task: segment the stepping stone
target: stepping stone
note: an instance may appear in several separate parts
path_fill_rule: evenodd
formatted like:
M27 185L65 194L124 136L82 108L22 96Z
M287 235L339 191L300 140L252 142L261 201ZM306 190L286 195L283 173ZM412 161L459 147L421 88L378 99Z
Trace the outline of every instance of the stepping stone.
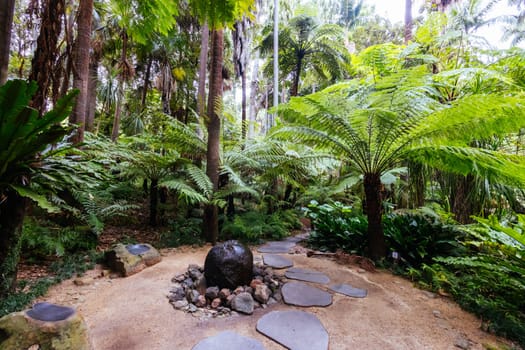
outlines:
M280 241L272 241L258 248L257 251L261 253L268 253L275 254L288 253L289 251L295 244L294 242Z
M287 278L316 283L325 284L329 283L330 280L328 276L322 273L317 271L299 268L290 268L284 273Z
M75 309L66 306L62 306L45 302L33 304L33 308L26 311L26 315L36 320L52 322L65 320L71 316L75 313Z
M289 349L296 350L328 350L329 338L327 331L317 317L310 313L302 311L273 311L263 316L257 323L256 329L261 333L280 344Z
M214 336L206 338L193 347L192 350L263 350L265 349L263 345L260 341L240 335L234 332L230 331L224 331Z
M293 262L291 260L284 257L280 255L272 254L263 254L263 260L264 264L269 266L273 268L279 269L291 267L293 266Z
M347 296L358 298L363 298L367 296L367 290L353 287L351 285L345 284L336 284L331 286L330 285L329 289L335 292L346 295Z
M283 241L297 243L302 241L305 240L305 237L301 235L298 235L294 236L288 237Z
M325 307L330 305L332 302L332 295L329 293L315 287L313 287L302 282L289 282L284 284L281 290L282 297L285 303L291 305L308 307L315 306Z

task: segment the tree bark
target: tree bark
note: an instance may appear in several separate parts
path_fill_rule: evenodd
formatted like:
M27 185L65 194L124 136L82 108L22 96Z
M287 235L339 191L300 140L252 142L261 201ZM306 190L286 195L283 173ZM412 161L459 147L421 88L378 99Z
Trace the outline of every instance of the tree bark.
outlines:
M90 60L89 74L88 93L88 102L86 105L86 111L85 130L91 132L93 131L94 127L94 123L96 107L97 98L98 76L99 59L93 55Z
M214 29L212 33L212 45L211 66L209 82L208 111L208 122L207 127L208 133L206 174L210 178L214 192L218 190L219 180L220 152L220 118L217 109L221 104L223 84L222 77L222 70L224 50L224 35L222 29ZM218 238L218 209L216 205L208 204L205 207L203 226L204 235L207 241L215 244Z
M298 96L298 92L300 80L300 73L301 75L303 57L298 57L298 59L296 69L294 73L294 77L290 94L290 96ZM278 86L274 86L274 89L278 89Z
M15 0L0 0L0 85L3 85L7 81L8 73L9 62L10 52L10 47L14 9Z
M150 213L149 222L151 226L156 226L157 224L158 202L158 179L151 179L150 194Z
M72 138L72 143L81 143L84 139L84 135L88 97L90 57L91 31L93 4L93 0L80 0L79 8L78 12L77 37L74 49L73 87L80 90L75 105L69 119L69 123L78 125L77 132Z
M146 106L146 102L148 89L150 84L151 68L152 67L153 59L151 55L148 55L146 69L144 77L143 89L142 93L141 104L141 109L144 110Z
M124 29L122 33L122 39L121 62L121 71L119 74L118 80L117 103L115 110L113 125L112 130L111 140L115 142L118 138L120 130L120 123L122 106L122 102L124 98L124 81L128 78L130 74L128 70L127 55L128 36Z
M208 57L209 37L209 30L208 26L205 22L202 27L201 48L199 59L199 81L197 97L197 110L200 117L204 116L206 112L206 78Z
M452 175L453 180L452 183L451 200L452 206L451 210L454 214L455 220L462 224L468 224L473 222L471 216L480 211L481 209L479 204L475 203L476 198L473 198L472 193L475 187L475 180L473 175L462 176L460 175Z
M50 85L52 80L50 76L56 61L58 39L60 35L61 31L62 18L65 10L64 0L48 0L43 6L41 21L41 26L40 33L37 40L37 47L32 61L32 65L29 80L36 81L38 86L37 90L30 105L39 112L39 115L43 115L47 106L47 98Z
M5 200L0 202L0 299L4 298L14 289L16 282L17 268L20 256L20 243L22 226L26 211L27 200L23 197L19 196L15 191L9 191Z
M381 186L380 174L372 173L365 173L364 178L364 185L368 223L369 254L372 259L379 260L386 257L386 245L382 223L382 209Z

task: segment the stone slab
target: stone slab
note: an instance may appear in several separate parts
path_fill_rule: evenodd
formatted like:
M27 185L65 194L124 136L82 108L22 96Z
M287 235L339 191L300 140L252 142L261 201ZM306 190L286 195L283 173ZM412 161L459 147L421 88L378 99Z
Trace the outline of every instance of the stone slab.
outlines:
M151 249L150 248L148 245L144 244L129 244L131 245L127 245L126 248L128 251L130 253L134 255L139 255L144 253Z
M257 322L256 329L261 333L280 344L289 349L296 350L328 350L329 337L325 328L316 316L308 312L292 310L294 311L273 311L265 315Z
M304 233L293 236L287 237L284 241L296 243L303 241L307 239L309 235L308 233Z
M262 246L257 249L258 252L263 253L280 254L284 253L288 253L290 249L296 245L294 242L280 241L271 241Z
M240 335L234 332L230 331L224 331L214 336L206 338L202 340L191 349L194 350L263 350L265 349L263 345L260 341Z
M358 298L363 298L367 296L367 290L365 289L356 288L350 285L346 284L334 284L336 285L329 286L329 289L335 292L348 296Z
M70 307L62 306L45 302L33 304L33 308L26 311L26 315L36 320L43 321L50 321L52 322L65 320L71 316L75 313L74 309Z
M293 267L289 269L285 272L285 277L298 280L323 284L327 284L330 280L328 276L322 273L317 271Z
M291 260L284 257L280 255L274 254L263 254L263 260L264 264L269 266L273 268L279 269L291 267L293 266L293 262Z
M291 305L307 307L315 306L324 307L328 306L332 304L332 296L331 294L320 289L306 284L302 282L297 282L289 282L284 284L281 290L282 295L285 303Z

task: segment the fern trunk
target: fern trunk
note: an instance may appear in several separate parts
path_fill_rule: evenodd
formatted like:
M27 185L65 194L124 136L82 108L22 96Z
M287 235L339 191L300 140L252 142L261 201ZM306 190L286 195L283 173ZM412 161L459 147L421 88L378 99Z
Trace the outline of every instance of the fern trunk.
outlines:
M473 222L471 216L480 210L478 202L480 198L476 198L473 194L475 190L475 178L471 175L464 176L458 175L453 176L454 181L452 183L453 188L451 192L451 200L452 206L451 210L454 214L455 220L462 224L468 224Z
M382 223L382 205L381 190L382 186L380 178L380 174L374 173L366 173L364 176L364 186L366 202L366 207L368 222L368 230L369 252L370 257L375 260L380 260L386 256L386 245Z
M14 191L7 193L6 199L0 202L0 299L5 298L10 292L14 290L17 272L17 268L20 256L20 247L22 226L26 211L26 204L27 200Z
M208 116L208 126L207 160L206 173L211 180L213 192L216 192L219 187L220 146L220 124L219 109L221 108L222 92L222 72L224 44L224 35L222 29L213 30L212 37L212 46L211 67L209 83ZM218 238L218 209L216 205L210 204L206 204L203 223L203 232L207 241L215 244Z
M151 181L150 192L150 209L149 222L151 226L155 226L157 225L158 201L158 180L156 179L152 179Z

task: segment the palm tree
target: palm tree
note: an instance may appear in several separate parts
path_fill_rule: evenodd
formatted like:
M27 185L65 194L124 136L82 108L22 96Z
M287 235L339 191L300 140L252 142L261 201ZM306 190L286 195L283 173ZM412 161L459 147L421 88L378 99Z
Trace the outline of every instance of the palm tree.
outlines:
M0 71L0 85L2 85L6 82L7 78L8 67L10 51L11 32L13 21L14 10L15 0L2 0L0 3Z
M91 41L91 30L93 6L93 0L81 0L79 5L78 18L77 38L74 46L75 54L74 53L75 67L73 74L74 78L73 83L73 87L79 90L79 93L74 110L70 117L70 123L78 125L77 132L73 138L74 143L82 142L84 138L84 134L86 118L88 97L89 79L90 51Z
M277 130L273 136L312 144L319 148L329 150L336 157L347 163L363 176L366 212L368 219L369 255L375 259L381 259L387 254L382 225L382 192L381 175L408 160L428 164L438 169L465 175L472 174L486 177L495 182L525 183L523 159L488 150L471 147L472 140L486 138L496 134L514 131L525 125L525 111L522 107L525 102L523 98L503 96L496 93L476 94L459 98L449 103L439 103L432 75L426 74L426 68L417 67L382 79L375 83L356 81L335 85L321 92L301 98L292 99L280 112L294 122Z
M349 54L344 44L342 28L337 25L326 24L322 25L317 25L312 17L302 15L291 19L289 25L279 32L279 66L283 76L291 76L292 81L290 92L290 96L298 96L301 78L308 71L315 72L319 78L332 83L346 75L346 67L349 63ZM273 46L273 35L269 34L263 40L260 47L263 54L269 53Z

